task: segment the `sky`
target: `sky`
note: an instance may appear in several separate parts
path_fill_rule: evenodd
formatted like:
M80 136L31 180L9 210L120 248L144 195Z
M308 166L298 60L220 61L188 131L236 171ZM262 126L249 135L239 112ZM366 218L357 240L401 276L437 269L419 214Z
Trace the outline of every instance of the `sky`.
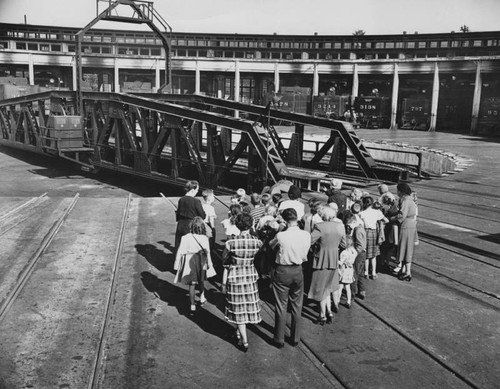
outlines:
M376 34L400 34L404 31L411 33L445 33L453 30L459 32L462 25L467 25L470 31L500 31L500 0L308 0L155 0L154 7L169 24L174 32L198 32L227 33L312 35L316 32L321 35L350 35L357 30L364 30L367 35ZM23 23L26 14L27 23L57 26L83 27L96 17L98 3L100 12L107 7L109 1L83 0L0 0L0 22L15 23ZM101 22L95 27L106 28L133 29L132 24L109 23Z

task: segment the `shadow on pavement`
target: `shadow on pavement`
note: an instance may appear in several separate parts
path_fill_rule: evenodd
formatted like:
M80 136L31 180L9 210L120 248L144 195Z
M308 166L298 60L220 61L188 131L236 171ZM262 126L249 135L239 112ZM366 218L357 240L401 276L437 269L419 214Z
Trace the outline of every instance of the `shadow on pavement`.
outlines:
M158 270L162 272L170 272L175 274L175 270L173 268L174 262L174 258L173 254L168 254L151 244L136 244L135 247L138 253L142 256L154 267Z

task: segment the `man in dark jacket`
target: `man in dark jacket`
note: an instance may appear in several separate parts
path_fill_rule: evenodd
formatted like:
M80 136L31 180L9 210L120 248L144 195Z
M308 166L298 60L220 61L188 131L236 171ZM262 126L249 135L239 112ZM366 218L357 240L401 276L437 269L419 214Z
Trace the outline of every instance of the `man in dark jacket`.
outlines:
M326 193L328 196L328 203L336 203L338 207L337 217L342 220L347 206L347 196L341 192L341 188L343 183L342 180L333 178L331 181L331 187Z

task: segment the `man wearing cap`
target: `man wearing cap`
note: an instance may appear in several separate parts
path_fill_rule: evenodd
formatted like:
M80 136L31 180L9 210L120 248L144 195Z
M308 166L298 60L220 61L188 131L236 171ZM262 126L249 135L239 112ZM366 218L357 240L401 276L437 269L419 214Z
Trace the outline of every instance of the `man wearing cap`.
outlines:
M328 196L328 203L336 203L338 207L337 217L342 220L347 206L347 197L341 190L343 184L342 180L333 178L331 181L331 187L326 193Z
M311 235L307 232L300 229L297 223L297 214L294 208L284 209L281 215L287 224L287 230L278 233L271 241L270 245L273 249L278 247L276 259L276 266L272 272L272 287L275 300L275 325L273 343L278 348L284 347L284 340L287 317L287 307L289 302L291 309L291 328L290 332L291 342L293 346L297 346L300 340L301 316L303 301L304 287L302 263L307 261L307 255L311 245Z

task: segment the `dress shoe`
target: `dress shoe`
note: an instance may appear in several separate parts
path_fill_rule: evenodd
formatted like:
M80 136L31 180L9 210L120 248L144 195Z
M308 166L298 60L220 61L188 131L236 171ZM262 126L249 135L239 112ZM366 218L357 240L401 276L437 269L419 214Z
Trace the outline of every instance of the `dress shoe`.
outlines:
M361 299L362 300L364 300L366 296L366 292L362 291L363 292L359 292L357 295L357 297Z
M249 347L248 343L246 342L239 342L237 346L239 350L244 351L242 352L247 352Z
M284 347L284 343L278 342L273 340L273 343L274 347L279 348L277 349L282 349Z
M398 278L403 281L407 281L410 282L412 278L413 277L409 274L405 275L401 276L403 277Z
M291 345L294 347L297 347L298 346L300 342L296 341L297 342L293 342Z

